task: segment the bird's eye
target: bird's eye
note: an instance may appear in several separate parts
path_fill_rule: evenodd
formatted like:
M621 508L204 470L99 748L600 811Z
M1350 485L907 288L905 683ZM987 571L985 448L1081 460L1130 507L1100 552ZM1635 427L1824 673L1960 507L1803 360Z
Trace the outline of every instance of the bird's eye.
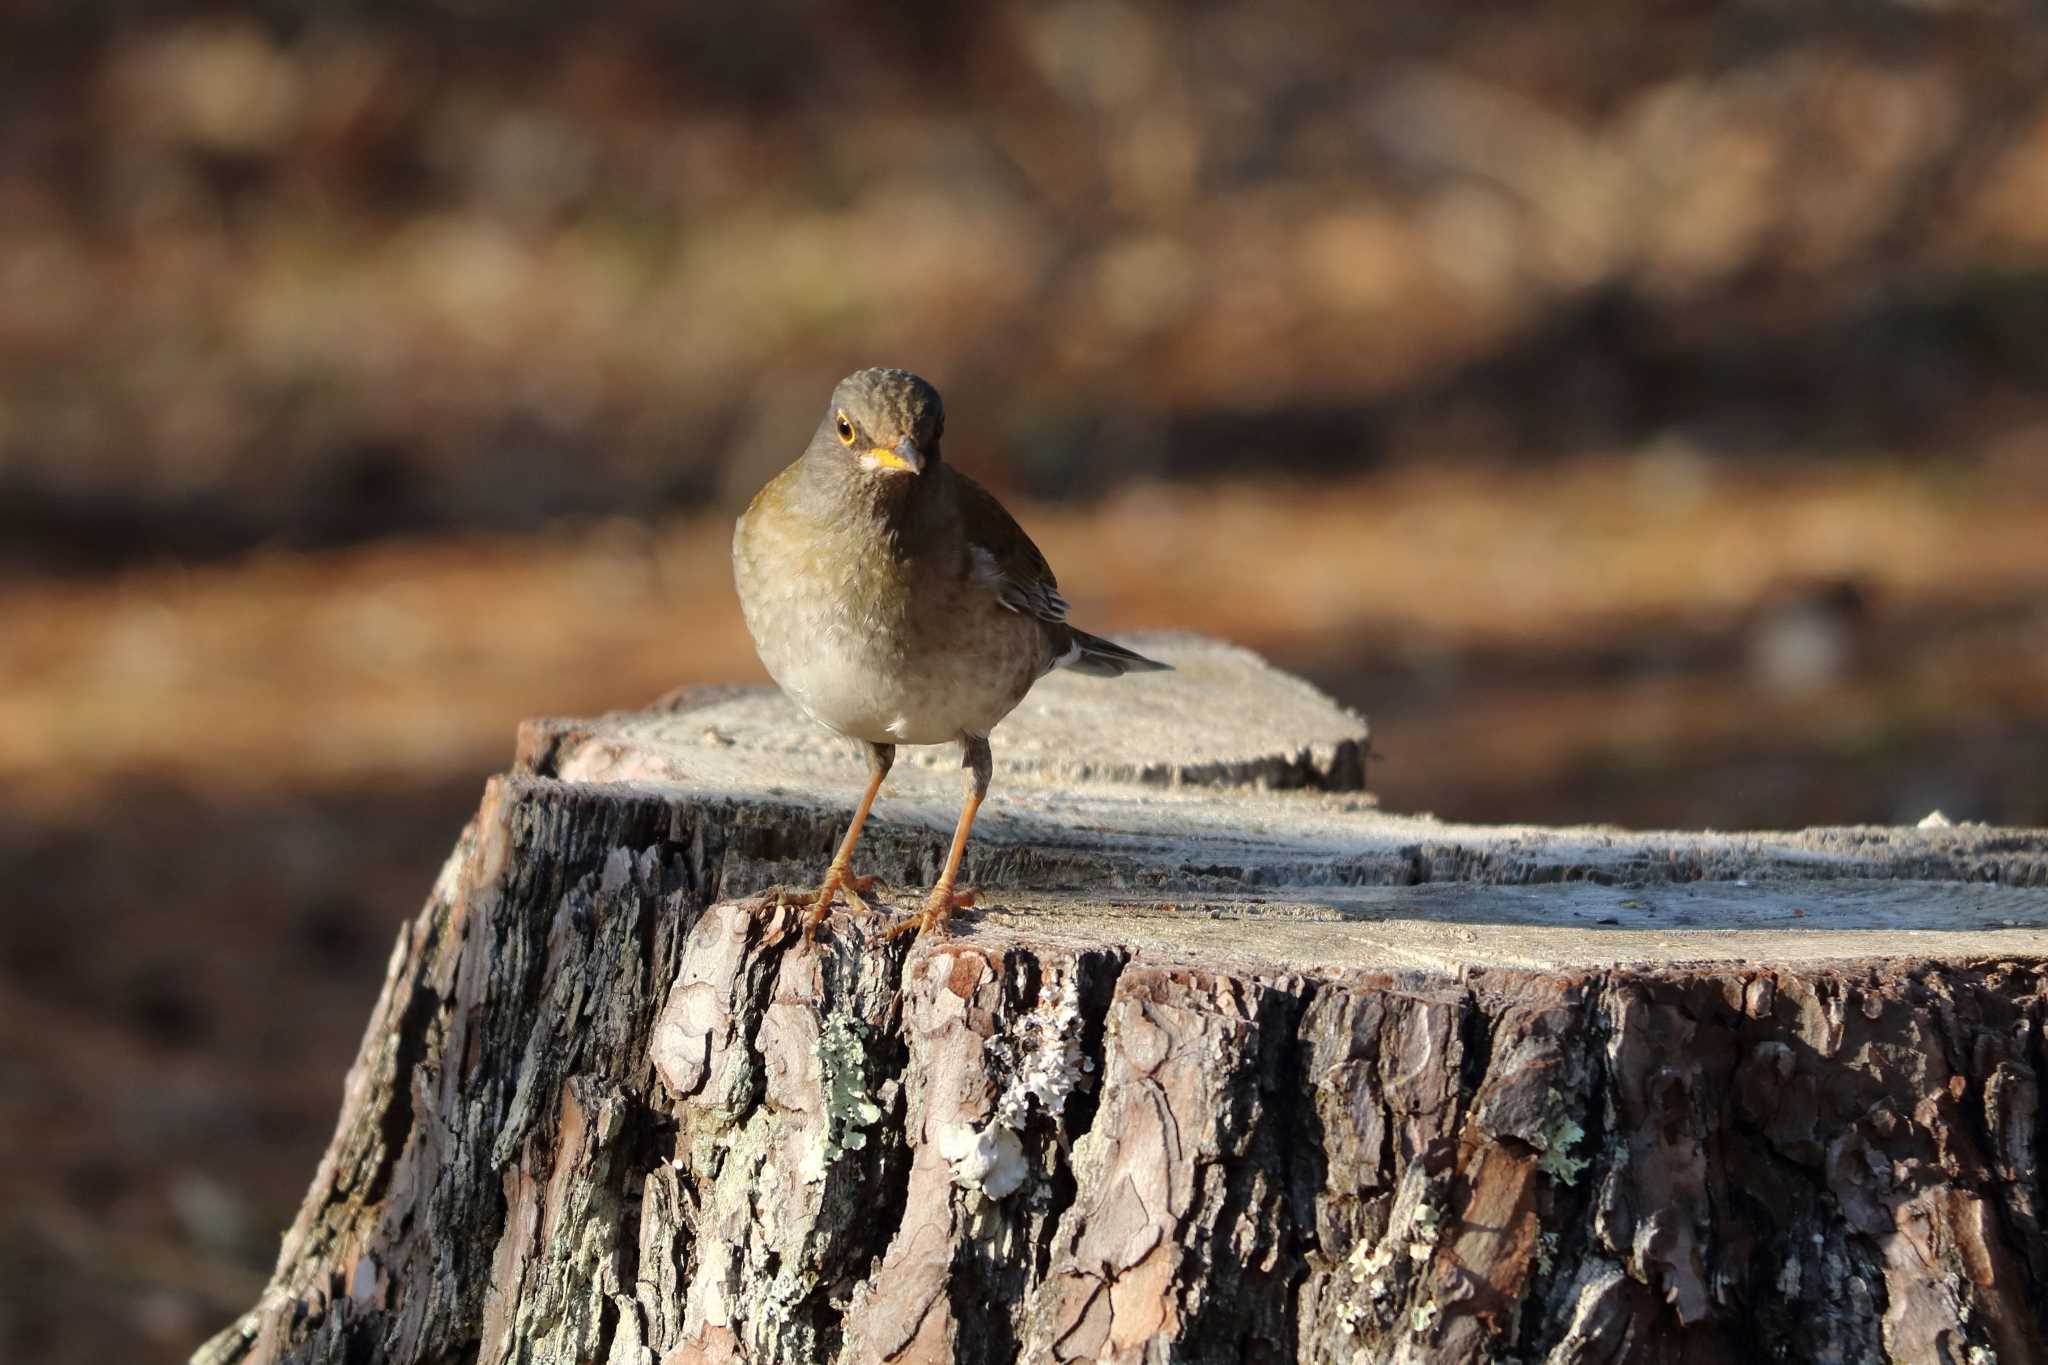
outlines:
M836 427L839 438L846 445L853 445L855 438L855 431L853 425L844 413L837 415Z

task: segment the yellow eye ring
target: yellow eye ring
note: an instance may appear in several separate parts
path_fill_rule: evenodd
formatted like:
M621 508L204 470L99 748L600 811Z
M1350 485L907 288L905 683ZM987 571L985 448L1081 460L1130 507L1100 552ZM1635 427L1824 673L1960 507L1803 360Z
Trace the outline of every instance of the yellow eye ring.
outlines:
M837 415L836 427L839 438L843 444L850 446L854 444L856 433L853 425L845 414L842 412Z

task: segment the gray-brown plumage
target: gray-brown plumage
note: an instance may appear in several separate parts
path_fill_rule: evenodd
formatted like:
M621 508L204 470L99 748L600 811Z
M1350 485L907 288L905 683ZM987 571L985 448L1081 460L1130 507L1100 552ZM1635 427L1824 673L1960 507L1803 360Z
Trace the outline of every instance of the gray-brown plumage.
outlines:
M960 743L968 779L962 813L945 869L919 917L903 928L942 929L953 907L972 903L972 892L954 891L961 853L990 776L989 732L1048 670L1061 666L1101 676L1168 667L1067 624L1067 605L1043 556L994 496L941 460L944 411L937 390L916 375L897 369L867 369L842 380L804 454L763 488L738 521L734 541L735 578L746 621L764 665L784 692L818 723L865 744L870 766L869 786L805 920L811 931L840 891L856 897L873 882L848 870L860 830L899 744Z

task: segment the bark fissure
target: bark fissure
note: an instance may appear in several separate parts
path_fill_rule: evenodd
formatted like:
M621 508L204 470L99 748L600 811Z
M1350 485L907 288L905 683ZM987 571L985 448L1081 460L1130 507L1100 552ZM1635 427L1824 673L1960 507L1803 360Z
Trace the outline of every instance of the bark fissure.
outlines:
M1538 1359L1565 1334L1572 1303L1568 1276L1578 1267L1611 1265L1593 1235L1591 1213L1595 1194L1585 1174L1609 1142L1608 1117L1602 1106L1559 1104L1566 1095L1604 1093L1610 1082L1598 1033L1604 982L1594 981L1564 995L1555 1021L1560 1049L1544 1082L1545 1117L1534 1126L1500 1139L1536 1165L1539 1175L1534 1197L1541 1229L1507 1339L1527 1358Z
M407 1004L392 1032L392 1075L409 1078L431 1049L429 1033L439 1015L443 1002L441 995L423 980L415 981L408 992ZM364 1204L376 1204L385 1196L399 1153L414 1121L411 1087L397 1083L388 1090L389 1102L383 1107L378 1124L381 1141L380 1159L366 1181L360 1196ZM419 951L422 956L432 956L443 927L436 921L430 923ZM330 1196L337 1202L350 1198L347 1192L336 1188Z

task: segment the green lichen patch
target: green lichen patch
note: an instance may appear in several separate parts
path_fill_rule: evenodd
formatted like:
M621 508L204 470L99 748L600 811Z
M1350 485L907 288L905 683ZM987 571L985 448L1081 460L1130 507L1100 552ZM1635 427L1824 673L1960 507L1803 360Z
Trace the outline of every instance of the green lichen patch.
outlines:
M845 1152L864 1150L868 1143L870 1128L881 1119L883 1111L871 1095L867 1064L867 1027L842 1014L828 1015L820 1031L818 1048L826 1121L822 1139L799 1173L808 1183L822 1180L832 1163Z
M1573 1156L1571 1152L1585 1137L1584 1127L1568 1113L1560 1113L1538 1137L1536 1144L1542 1153L1537 1162L1538 1170L1567 1187L1577 1183L1591 1162L1591 1157Z

